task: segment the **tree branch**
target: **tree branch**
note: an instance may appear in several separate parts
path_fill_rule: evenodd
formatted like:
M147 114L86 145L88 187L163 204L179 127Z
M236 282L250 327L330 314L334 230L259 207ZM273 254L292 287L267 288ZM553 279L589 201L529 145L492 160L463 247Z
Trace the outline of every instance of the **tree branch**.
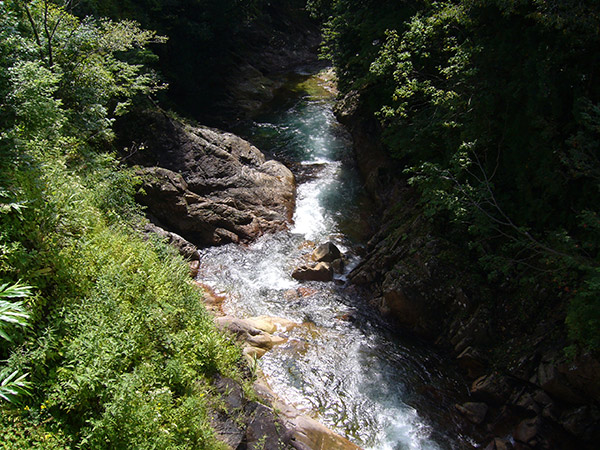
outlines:
M39 47L42 47L42 45L37 28L33 19L28 5L24 3L24 6L28 19L33 31L36 43Z

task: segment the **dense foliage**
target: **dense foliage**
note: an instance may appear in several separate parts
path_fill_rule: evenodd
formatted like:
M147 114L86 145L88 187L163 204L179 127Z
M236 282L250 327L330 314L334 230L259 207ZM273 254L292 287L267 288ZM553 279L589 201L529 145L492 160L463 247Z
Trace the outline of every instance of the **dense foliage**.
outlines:
M142 237L134 226L142 219L133 198L137 179L109 153L114 118L162 87L153 73L137 62L148 58L147 45L165 40L130 21L79 19L62 7L45 0L27 2L0 1L0 297L3 314L0 329L10 340L0 339L2 384L13 388L4 399L22 402L17 408L3 401L0 422L3 448L219 448L207 419L208 409L218 407L218 396L212 393L209 380L218 373L236 377L240 351L217 331L201 303L201 293L190 283L187 265L166 244Z
M282 9L293 9L303 6L303 0L280 0L273 2L258 0L82 0L76 4L75 12L80 16L91 15L98 17L124 18L138 21L143 27L154 30L169 37L168 43L151 48L160 58L155 64L170 86L163 101L168 101L170 106L189 115L209 120L215 104L222 100L227 87L226 83L231 72L244 62L244 52L255 43L256 35L250 30L255 23L257 28L271 25L271 15Z
M367 1L337 0L308 2L326 19L324 52L336 64L343 92L360 89L367 109L379 119L383 139L391 154L404 165L410 181L420 189L425 212L447 227L456 240L466 240L492 282L509 279L514 283L527 284L533 291L538 286L553 286L555 297L571 299L567 322L572 339L589 348L600 349L599 253L599 203L600 85L597 78L600 71L600 9L595 1L523 0L516 1L492 0L372 2Z

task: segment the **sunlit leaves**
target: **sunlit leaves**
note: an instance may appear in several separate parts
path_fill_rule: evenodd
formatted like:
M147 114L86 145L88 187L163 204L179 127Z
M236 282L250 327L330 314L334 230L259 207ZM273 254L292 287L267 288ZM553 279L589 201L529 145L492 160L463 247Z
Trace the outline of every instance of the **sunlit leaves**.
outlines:
M5 401L11 403L16 403L19 397L30 393L30 383L27 379L29 373L19 374L19 371L12 371L5 369L0 372L0 402Z
M31 138L42 135L51 136L59 130L63 123L65 118L62 108L62 101L55 96L61 78L45 67L38 61L18 61L9 71L11 84L13 88L7 97L14 109L18 119L17 129L23 138Z

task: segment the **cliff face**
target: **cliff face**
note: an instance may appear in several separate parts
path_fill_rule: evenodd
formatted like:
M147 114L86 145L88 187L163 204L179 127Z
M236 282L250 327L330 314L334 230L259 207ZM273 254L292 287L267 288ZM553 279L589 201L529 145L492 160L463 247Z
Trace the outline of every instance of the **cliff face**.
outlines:
M450 230L441 229L422 214L419 205L419 196L401 176L401 167L387 156L380 143L378 125L362 111L360 93L355 92L346 96L338 105L337 116L353 133L357 160L368 190L380 207L381 220L379 230L368 243L366 256L350 276L351 282L368 290L370 301L402 331L414 333L448 350L456 359L471 387L472 401L456 407L487 436L488 448L511 448L505 436L510 433L515 448L594 448L600 435L600 362L590 354L581 354L571 361L566 358L562 349L566 346L564 319L564 300L553 298L541 287L537 292L523 292L508 280L499 285L490 285L465 246L458 245L456 237L449 239ZM539 305L529 312L526 304Z

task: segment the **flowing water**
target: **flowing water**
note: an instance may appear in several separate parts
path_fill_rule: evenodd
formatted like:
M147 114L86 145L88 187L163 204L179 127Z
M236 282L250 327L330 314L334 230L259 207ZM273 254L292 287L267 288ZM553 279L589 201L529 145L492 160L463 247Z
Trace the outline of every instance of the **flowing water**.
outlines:
M250 246L230 245L206 249L201 252L200 280L227 298L224 307L226 313L240 318L263 315L283 317L303 324L283 334L287 341L266 354L258 363L272 389L283 399L366 449L436 449L469 448L469 440L459 434L452 415L453 405L465 388L457 379L446 375L447 365L443 358L419 343L393 335L355 288L345 285L345 274L336 275L334 282L298 282L291 277L292 270L303 263L316 244L331 240L347 255L346 275L358 262L355 251L364 237L364 215L368 206L352 161L351 142L346 132L336 121L332 112L333 96L320 77L297 76L272 107L237 132L251 141L267 154L288 164L295 171L298 180L297 201L294 222L289 231L264 236Z

